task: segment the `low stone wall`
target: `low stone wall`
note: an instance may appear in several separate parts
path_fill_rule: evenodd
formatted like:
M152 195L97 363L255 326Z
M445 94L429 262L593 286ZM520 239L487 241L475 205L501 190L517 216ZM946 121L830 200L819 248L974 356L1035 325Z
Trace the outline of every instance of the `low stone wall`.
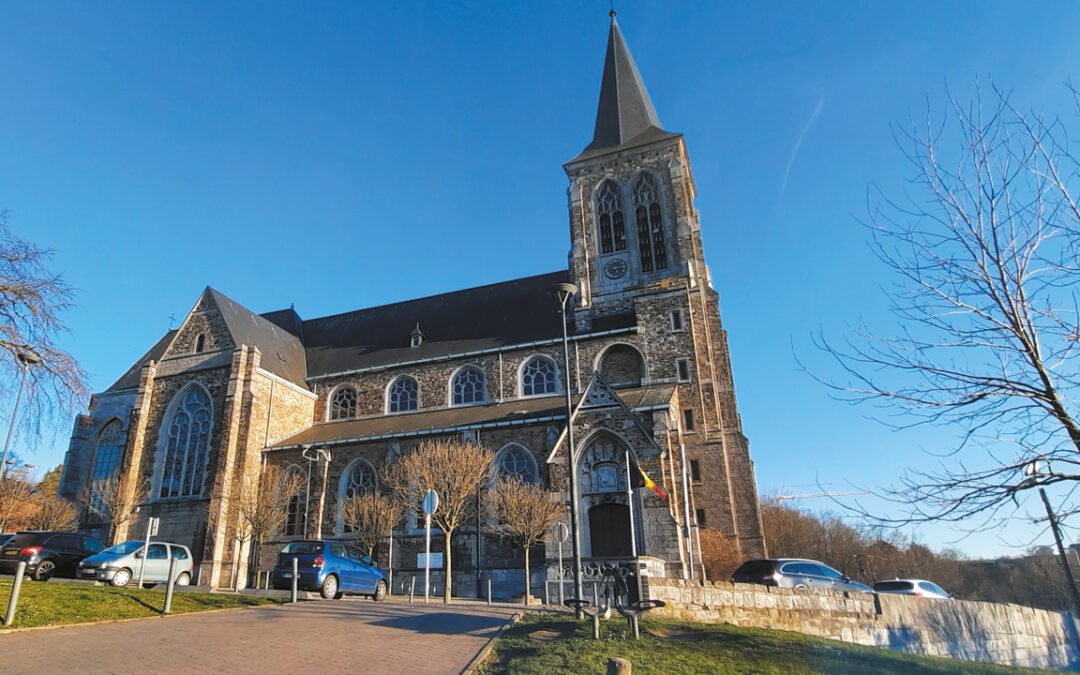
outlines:
M1006 665L1080 670L1080 635L1076 621L1064 613L1012 605L954 600L938 600L890 594L847 593L802 589L787 589L745 584L698 582L668 579L648 579L648 596L669 603L653 614L689 620L788 630L847 642L921 654L999 663Z

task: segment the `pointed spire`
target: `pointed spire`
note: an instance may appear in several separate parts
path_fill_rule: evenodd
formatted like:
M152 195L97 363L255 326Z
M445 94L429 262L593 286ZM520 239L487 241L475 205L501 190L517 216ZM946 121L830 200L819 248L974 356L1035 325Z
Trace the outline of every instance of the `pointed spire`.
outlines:
M655 130L667 135L662 128L650 98L616 21L614 9L610 12L611 22L593 141L584 152L616 147L627 143L649 130Z

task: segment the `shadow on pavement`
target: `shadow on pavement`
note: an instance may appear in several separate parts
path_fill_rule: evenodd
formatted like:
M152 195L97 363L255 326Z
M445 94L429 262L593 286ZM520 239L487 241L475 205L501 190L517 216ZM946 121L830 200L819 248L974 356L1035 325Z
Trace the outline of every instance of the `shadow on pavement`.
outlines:
M481 637L494 637L508 621L505 617L475 615L446 611L404 615L371 621L371 625L381 626L420 633L433 634L455 634L468 633Z

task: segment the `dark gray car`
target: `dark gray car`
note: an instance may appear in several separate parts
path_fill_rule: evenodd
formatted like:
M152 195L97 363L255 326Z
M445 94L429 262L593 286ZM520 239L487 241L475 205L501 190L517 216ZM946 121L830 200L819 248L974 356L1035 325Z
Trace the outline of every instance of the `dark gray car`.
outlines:
M753 583L788 588L811 588L872 593L873 589L818 561L806 559L778 558L746 561L734 572L731 579L733 583Z

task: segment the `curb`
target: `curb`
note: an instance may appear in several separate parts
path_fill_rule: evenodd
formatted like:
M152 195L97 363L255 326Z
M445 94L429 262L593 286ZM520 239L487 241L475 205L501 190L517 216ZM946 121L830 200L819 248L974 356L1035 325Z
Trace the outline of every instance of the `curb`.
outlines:
M495 642L505 630L517 623L524 615L524 611L519 611L512 615L499 630L473 658L462 671L462 675L473 675L479 666L485 662L492 651L493 651Z

